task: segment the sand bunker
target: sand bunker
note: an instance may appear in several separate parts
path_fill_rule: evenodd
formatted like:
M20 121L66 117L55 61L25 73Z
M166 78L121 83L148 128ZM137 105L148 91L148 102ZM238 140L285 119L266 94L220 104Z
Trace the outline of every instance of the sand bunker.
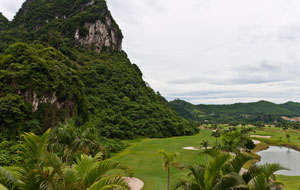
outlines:
M261 143L261 141L256 140L252 140L255 145Z
M213 147L207 147L206 149L211 149ZM200 148L204 150L205 150L205 148L205 147Z
M200 149L193 147L185 147L182 149L189 150L200 150Z
M137 178L132 178L134 177L130 178L131 177L125 177L125 181L127 182L130 187L130 190L141 190L143 188L144 184L145 183L141 180Z
M200 150L200 149L205 150L205 148L203 147L199 149L199 148L191 147L185 147L182 149L189 150ZM207 147L207 149L211 149L213 147Z
M263 138L267 138L268 139L272 137L270 136L265 136L255 135L251 135L251 137Z

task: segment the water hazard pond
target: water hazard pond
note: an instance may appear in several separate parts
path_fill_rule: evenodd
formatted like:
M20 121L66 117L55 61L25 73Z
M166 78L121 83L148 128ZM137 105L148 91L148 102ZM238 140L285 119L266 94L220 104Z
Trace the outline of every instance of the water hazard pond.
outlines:
M279 163L284 167L289 169L291 170L281 170L275 173L276 174L291 176L300 176L300 163L299 165L300 159L300 152L295 150L283 147L274 146L270 146L267 150L264 150L257 153L257 154L261 156L261 161L257 164L274 163Z

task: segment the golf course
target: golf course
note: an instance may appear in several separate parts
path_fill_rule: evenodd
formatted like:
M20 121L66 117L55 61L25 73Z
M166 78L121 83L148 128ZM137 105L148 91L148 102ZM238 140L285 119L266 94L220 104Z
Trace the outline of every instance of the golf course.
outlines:
M128 140L123 142L129 146L125 150L117 154L113 155L112 160L120 161L129 164L134 172L134 177L141 179L144 183L143 190L149 190L166 189L167 185L167 172L162 169L163 163L158 151L163 149L167 152L175 152L179 153L177 161L184 164L186 166L190 165L205 164L205 155L201 154L202 150L185 150L184 147L192 147L199 148L201 141L206 140L210 143L210 147L216 145L216 139L211 136L212 130L210 129L201 129L198 135L190 136L177 137L158 139L150 139ZM278 129L272 126L254 130L253 135L262 136L272 136L269 138L264 138L254 137L252 138L268 144L269 145L289 145L300 146L300 141L299 139L300 135L299 131ZM300 176L290 176L276 175L278 181L284 184L283 188L286 190L294 190L299 188L300 184ZM171 188L181 179L186 178L188 171L187 169L180 170L173 167L171 167ZM258 152L260 148L265 146L256 145L258 146L251 152L253 153ZM290 139L286 139L286 134L290 134Z

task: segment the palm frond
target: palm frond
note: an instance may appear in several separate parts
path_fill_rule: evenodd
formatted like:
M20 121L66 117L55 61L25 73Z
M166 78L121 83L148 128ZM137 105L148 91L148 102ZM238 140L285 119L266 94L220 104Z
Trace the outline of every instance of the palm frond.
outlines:
M64 169L63 173L63 177L64 181L65 189L72 190L82 189L81 188L80 179L78 177L75 171L71 168L67 168L65 169Z
M225 174L233 172L238 173L239 173L242 168L244 164L250 160L254 159L253 157L243 154L239 153L241 154L239 154L233 158L230 162L227 163L223 170L224 175Z
M0 190L7 190L9 189L4 186L5 185L0 184Z
M206 168L204 177L205 185L207 189L213 189L214 184L218 175L220 175L220 172L226 163L230 160L231 156L229 154L225 153L220 153L216 158L210 161Z
M205 170L205 166L203 165L200 165L196 166L188 166L188 168L190 171L189 176L194 178L196 184L197 184L202 187L205 187L204 178Z
M245 186L245 183L243 179L238 173L232 172L233 173L229 173L221 177L220 181L214 186L214 190L222 190L234 188L240 188L247 189L247 186Z
M207 149L204 151L202 152L206 154L207 154L213 158L215 158L221 154L221 151L220 150L216 148L211 148L213 149Z
M76 163L72 166L73 168L76 172L78 176L78 178L83 178L86 174L89 169L90 168L94 167L95 163L96 163L93 157L92 156L82 155L81 156L81 157L76 159Z
M264 173L264 174L267 179L271 178L275 179L272 177L274 177L274 173L280 170L290 170L286 168L285 168L278 163L266 163L266 164L259 166L258 165L258 169L262 172L260 173Z
M87 190L112 190L116 189L121 190L129 190L130 188L127 183L122 177L118 176L108 176L104 178L103 178L92 185L91 187L87 188Z
M21 184L21 183L11 172L7 170L2 167L0 167L0 179L1 179L5 181L10 184L15 185Z
M248 183L248 187L249 185L250 190L264 190L268 189L269 186L269 182L266 180L266 176L263 174L261 174L256 176Z
M20 153L26 158L26 162L30 163L34 163L37 162L42 159L41 157L43 156L46 149L46 145L48 141L48 138L50 134L51 129L49 129L40 137L38 136L33 133L26 133L23 135L24 139L24 143L20 145Z
M114 170L120 170L126 173L126 175L132 176L133 175L133 171L127 166L125 164L113 161L100 161L102 162L98 162L93 166L95 167L90 168L84 176L83 180L86 187L88 187L100 179L108 172Z
M161 150L157 153L162 156L163 162L163 169L165 170L169 167L171 163L173 163L176 158L178 157L179 153L167 153L166 151L162 150Z

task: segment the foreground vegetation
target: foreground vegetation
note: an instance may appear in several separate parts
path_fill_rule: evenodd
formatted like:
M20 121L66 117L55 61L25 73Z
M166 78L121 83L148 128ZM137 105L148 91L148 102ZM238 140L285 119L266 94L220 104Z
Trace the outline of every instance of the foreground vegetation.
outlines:
M132 176L132 171L127 166L117 162L111 161L102 161L102 156L101 152L97 153L94 157L83 154L77 157L73 164L69 164L65 162L53 152L49 152L47 149L49 145L48 141L50 133L50 129L40 137L32 133L25 133L23 143L19 144L19 155L22 161L9 170L2 167L0 167L0 190L38 190L36 189L44 190L81 190L118 189L129 189L129 187L122 176L118 175L108 175L108 172L112 170L119 170L124 171L127 175Z

